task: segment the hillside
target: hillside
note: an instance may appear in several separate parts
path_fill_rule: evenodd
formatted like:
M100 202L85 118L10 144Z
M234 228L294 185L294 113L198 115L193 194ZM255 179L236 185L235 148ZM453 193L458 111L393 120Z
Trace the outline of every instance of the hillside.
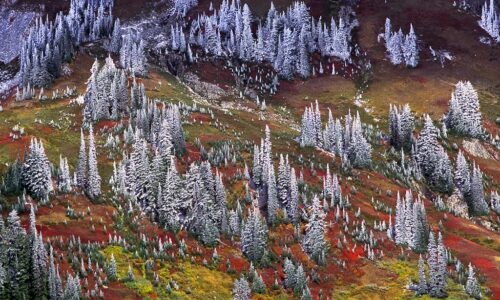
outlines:
M495 2L454 1L311 0L295 2L179 0L171 1L86 0L72 1L17 0L2 4L0 37L9 42L0 46L0 205L0 298L18 299L500 299L500 138L500 4Z

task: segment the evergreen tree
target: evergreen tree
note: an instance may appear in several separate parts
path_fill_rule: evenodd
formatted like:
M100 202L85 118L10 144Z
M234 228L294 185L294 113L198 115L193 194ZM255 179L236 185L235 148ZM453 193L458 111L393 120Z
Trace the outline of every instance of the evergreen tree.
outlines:
M113 281L118 279L117 276L117 266L116 261L113 254L112 253L111 257L107 270L107 275L110 280Z
M289 218L293 224L297 224L299 221L299 194L298 187L295 170L294 168L291 168L290 175L290 199L287 203L286 209Z
M285 288L288 288L293 289L295 285L296 281L296 268L292 261L287 258L286 258L284 262L283 273L284 271L284 276L285 278L283 283L284 283Z
M324 220L325 216L323 212L319 202L319 198L315 196L312 202L312 206L308 222L306 226L306 233L302 242L302 245L306 253L319 264L323 264L327 262L325 261L326 251L326 244L325 235Z
M428 292L428 288L427 283L425 271L424 261L421 254L420 254L418 263L419 273L419 280L417 288L417 295L423 295L427 293Z
M455 89L451 96L451 99L449 103L448 111L445 117L446 127L460 134L472 137L480 137L483 133L482 120L481 116L479 98L477 92L469 81L465 82L460 81L456 84Z
M482 8L481 17L479 24L496 42L500 42L500 25L498 13L496 11L495 2L494 0L490 0L489 6L486 0Z
M89 142L88 157L88 176L86 182L87 183L86 190L87 195L92 199L97 199L101 194L101 178L98 172L97 157L96 149L94 139L93 127L90 125L89 134L89 139L88 144Z
M242 233L241 238L241 245L243 254L251 261L259 261L263 257L265 250L267 242L267 227L263 221L258 211L254 208L251 212L249 216L244 224Z
M121 19L117 18L114 23L113 30L109 46L109 51L117 54L120 53L121 43L122 45L121 26L120 20Z
M35 138L32 138L29 149L25 155L25 158L22 171L22 178L23 184L27 191L29 193L35 198L43 202L47 202L49 194L53 191L53 187L51 177L51 167L44 150L43 143Z
M465 158L465 157L460 149L456 161L456 167L454 175L455 175L455 182L457 187L462 194L464 198L469 198L471 190L471 185L470 187L471 182L470 167Z
M270 164L267 188L267 206L268 220L269 224L275 224L277 220L277 215L279 207L278 199L277 194L276 182L274 168L273 164Z
M453 186L450 161L442 146L437 142L437 130L434 126L430 117L426 114L424 125L416 144L416 160L427 182L433 190L442 192L451 193Z
M402 63L403 59L402 45L403 41L403 34L401 30L401 28L399 31L392 34L391 35L388 46L387 50L389 55L390 62L394 65L398 65L398 64Z
M482 299L481 287L480 286L471 263L469 263L468 272L468 276L467 281L465 286L465 290L468 295L475 299Z
M232 292L233 296L233 300L248 300L250 299L251 291L248 281L243 277L241 277L241 278L235 281Z
M489 209L484 197L483 184L482 173L478 166L474 164L473 168L473 172L471 180L470 187L471 193L470 191L469 209L472 215L483 215L488 213Z
M411 23L410 25L410 29L409 34L405 37L403 49L403 54L406 66L408 67L415 68L418 64L419 57L417 41L417 37L414 31L413 25Z
M64 157L60 156L60 161L58 173L59 177L58 178L58 187L60 192L66 193L70 192L72 190L72 186L70 173L67 158L62 158Z

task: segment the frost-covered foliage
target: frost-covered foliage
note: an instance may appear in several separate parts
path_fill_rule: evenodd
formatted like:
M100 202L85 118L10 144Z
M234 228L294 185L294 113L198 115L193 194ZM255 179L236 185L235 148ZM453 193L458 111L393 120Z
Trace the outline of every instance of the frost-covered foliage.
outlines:
M116 67L111 57L107 57L103 67L99 67L99 63L96 59L91 69L91 75L87 83L87 90L85 96L84 120L87 122L93 122L105 119L117 119L127 114L129 110L128 83L127 78L124 71Z
M134 75L143 77L147 75L147 69L146 64L147 60L144 52L145 45L143 40L141 39L140 34L131 32L129 31L127 35L125 35L121 43L120 52L119 50L120 58L120 64L122 68L126 69L129 73Z
M319 199L316 195L312 200L312 205L305 231L305 235L302 242L302 246L305 252L314 260L319 264L323 264L326 263L326 255L327 245L325 237L325 226L324 221L325 215L321 206L320 205Z
M444 245L442 235L440 231L436 242L434 233L431 231L429 235L429 243L427 247L427 254L428 275L426 275L426 271L424 261L421 255L418 263L419 269L419 281L415 284L410 284L410 289L414 290L417 295L422 295L427 294L432 297L441 298L445 298L448 296L447 291L447 278L448 274L447 272L448 252Z
M243 228L241 236L241 246L243 254L251 261L258 261L264 256L267 243L267 228L266 224L264 220L260 215L257 209L254 208L245 222Z
M494 0L490 0L489 6L487 1L485 1L484 5L481 12L481 21L480 19L479 24L496 42L500 42L500 18L499 14L496 9Z
M456 160L455 179L454 177L456 186L460 192L462 197L466 202L469 208L469 213L472 215L482 215L488 213L489 209L484 196L483 179L482 173L478 166L474 163L471 171L470 167L471 167L466 158L460 150Z
M408 104L404 105L403 108L399 108L391 104L389 111L389 121L390 141L391 145L398 149L404 149L408 151L411 149L413 142L414 118L412 113Z
M404 63L406 67L413 68L417 67L419 60L419 56L418 39L415 32L412 24L410 24L410 29L408 34L405 36L401 28L396 32L392 32L392 27L390 19L386 17L384 37L386 50L389 58L390 62L395 65L403 64Z
M50 163L45 153L43 142L39 141L34 137L31 141L30 147L25 155L24 163L22 169L22 182L28 193L33 197L43 202L48 202L49 198L48 197L50 193L54 190L51 177L52 172Z
M67 62L72 58L76 47L85 42L93 41L109 35L112 30L112 14L113 0L102 0L98 1L88 0L79 1L73 0L71 2L69 13L65 15L61 13L57 14L54 21L49 21L48 18L45 22L40 18L36 20L35 24L31 27L28 35L22 42L20 60L22 82L23 86L29 84L40 87L49 85L53 79L60 76L62 63Z
M183 17L185 17L190 9L194 7L198 4L198 0L173 0L172 13L173 14Z
M9 63L19 55L21 48L21 43L23 35L27 30L30 24L35 17L35 12L26 11L19 11L12 9L0 9L0 39L3 43L0 43L0 62Z
M428 115L424 115L424 127L420 133L414 148L412 152L427 183L433 190L445 193L451 193L453 189L453 179L451 165L450 161L446 152L437 140L438 132L431 119Z
M14 209L8 215L5 223L2 215L0 218L0 223L2 227L0 234L1 243L0 244L0 252L5 254L0 257L0 295L6 299L32 299L37 297L42 298L58 299L56 295L64 295L66 299L79 299L81 291L79 279L74 279L70 273L65 287L59 275L59 268L54 262L52 247L50 247L50 253L48 256L42 233L36 229L35 209L32 205L28 223L28 231L22 226L20 217Z
M344 124L341 124L341 119L334 119L331 111L329 110L328 122L326 123L324 131L322 129L321 116L317 101L315 106L306 107L302 119L300 141L301 146L316 146L333 153L339 155L344 163L348 163L354 167L361 168L367 168L371 166L371 146L368 142L360 119L359 112L353 117L350 112L343 118Z
M191 46L195 45L202 48L206 54L217 56L226 56L234 57L246 62L269 62L280 76L285 79L291 79L296 75L306 79L311 74L310 53L318 52L323 56L336 57L345 61L349 60L351 51L350 43L352 29L358 25L351 14L345 14L337 21L332 19L329 25L320 19L316 20L310 16L307 6L302 2L295 2L284 12L278 12L272 3L264 22L256 25L248 4L241 6L239 1L234 1L223 0L220 8L211 15L200 15L192 21L186 35L180 26L172 27L170 45L173 50L188 54L188 60L192 60Z
M456 85L451 97L449 104L448 112L445 117L446 126L450 129L461 134L472 137L480 137L484 131L482 124L479 99L477 92L469 81L464 82L460 80Z
M402 200L398 191L397 197L395 223L393 229L392 227L388 229L388 236L398 244L401 245L407 245L416 252L425 252L427 248L428 238L428 232L429 228L427 220L425 207L423 201L419 199L414 200L411 191L407 190L405 196Z

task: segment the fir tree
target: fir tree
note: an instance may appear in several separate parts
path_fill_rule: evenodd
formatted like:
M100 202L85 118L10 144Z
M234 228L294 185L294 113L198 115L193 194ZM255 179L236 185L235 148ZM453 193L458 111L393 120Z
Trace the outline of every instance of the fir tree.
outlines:
M101 178L98 172L97 157L96 149L94 139L94 135L92 126L90 126L89 133L89 139L88 144L89 142L88 157L88 174L86 182L86 187L85 191L89 198L94 200L100 197L101 193Z
M468 276L467 281L465 286L465 290L468 295L475 299L482 299L482 295L481 288L477 279L473 268L471 263L469 263L468 272Z
M35 198L43 202L47 202L49 194L53 191L53 187L51 177L51 167L44 150L43 143L35 138L32 138L29 149L25 155L25 158L22 171L23 184L27 191L29 193Z
M482 173L478 166L474 164L473 168L473 172L471 180L470 187L471 193L470 191L469 209L472 215L483 215L488 213L489 209L484 197L483 184Z
M248 281L243 277L241 277L241 278L235 281L232 292L234 300L248 300L250 299L251 291Z
M325 216L323 212L319 202L319 198L315 196L312 202L312 206L308 222L306 226L306 233L302 242L302 245L306 253L319 264L323 264L327 262L325 261L326 251L326 247L324 221Z
M267 243L267 227L260 216L259 212L255 209L252 211L244 224L243 230L241 236L241 245L243 254L251 261L259 261L263 257Z

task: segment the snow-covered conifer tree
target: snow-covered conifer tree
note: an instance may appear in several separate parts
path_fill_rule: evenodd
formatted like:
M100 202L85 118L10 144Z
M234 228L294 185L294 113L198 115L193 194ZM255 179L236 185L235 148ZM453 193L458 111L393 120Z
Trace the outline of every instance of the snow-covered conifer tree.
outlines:
M479 98L477 92L469 81L465 82L460 81L456 84L455 89L451 96L448 111L445 117L445 121L448 128L458 133L472 137L478 137L482 135L484 131L482 125Z
M89 137L88 144L89 142L88 155L88 170L86 184L85 192L90 198L94 200L100 197L101 193L101 178L98 171L97 159L97 155L94 138L93 128L90 125L89 133Z
M267 227L261 216L259 212L254 208L251 212L249 216L244 224L243 230L241 236L241 245L243 254L251 261L259 261L263 257L267 243Z
M468 270L468 276L467 281L465 286L465 290L467 294L475 299L482 299L482 295L481 288L475 274L474 269L471 263L469 263Z
M310 213L308 223L306 226L306 233L302 242L302 246L307 254L318 263L321 264L326 263L326 246L325 235L324 220L325 216L319 202L319 199L316 195L313 199Z
M35 198L43 202L47 202L49 194L54 190L53 188L51 176L52 173L50 164L44 150L43 143L35 138L33 138L29 148L25 156L22 172L22 178L23 184L27 191L29 193Z

